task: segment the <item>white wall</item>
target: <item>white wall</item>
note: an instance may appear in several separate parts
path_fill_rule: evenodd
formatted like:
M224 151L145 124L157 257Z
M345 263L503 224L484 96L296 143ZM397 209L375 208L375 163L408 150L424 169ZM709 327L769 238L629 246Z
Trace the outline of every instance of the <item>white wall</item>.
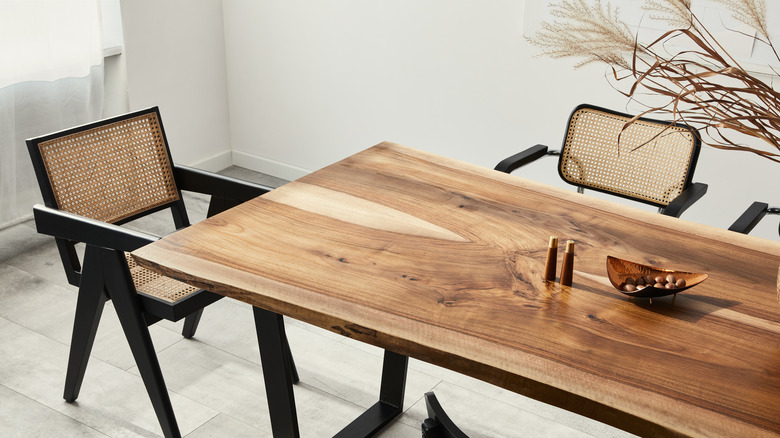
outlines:
M539 142L559 147L568 115L575 105L585 102L626 110L625 100L606 83L604 67L594 66L574 70L570 61L535 57L535 51L522 38L523 2L515 0L481 2L472 0L328 0L223 0L232 146L234 163L290 179L336 161L385 139L492 168L503 157ZM684 215L685 219L725 228L755 199L779 204L780 164L766 162L748 155L705 148L694 180L710 183L709 194ZM521 171L524 176L563 187L555 170L553 158ZM754 234L777 239L777 219L767 220Z
M120 0L124 33L129 105L132 110L159 105L174 161L183 164L192 164L212 170L219 170L230 165L230 137L225 64L225 50L221 0Z

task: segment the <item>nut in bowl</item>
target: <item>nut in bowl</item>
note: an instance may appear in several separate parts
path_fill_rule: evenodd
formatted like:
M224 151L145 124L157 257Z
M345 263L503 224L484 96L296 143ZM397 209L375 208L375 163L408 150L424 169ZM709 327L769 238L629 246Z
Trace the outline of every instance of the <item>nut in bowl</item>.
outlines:
M709 275L704 274L656 268L652 266L644 265L610 256L607 256L607 271L608 277L613 286L624 294L632 297L653 298L674 294L690 288L704 281Z

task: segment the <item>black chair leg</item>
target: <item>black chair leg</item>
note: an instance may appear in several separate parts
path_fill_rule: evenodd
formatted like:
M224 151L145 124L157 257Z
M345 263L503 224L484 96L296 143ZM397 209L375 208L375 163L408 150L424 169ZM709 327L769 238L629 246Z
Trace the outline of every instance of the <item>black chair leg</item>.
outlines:
M63 397L68 402L74 402L78 397L105 303L108 299L104 291L102 274L99 269L96 248L90 248L85 255L85 267L82 273L77 300L70 350Z
M180 438L181 434L179 430L171 403L144 315L143 315L140 301L134 288L131 275L121 252L107 249L100 249L106 288L110 297L113 301L121 324L131 349L165 437L170 438Z
M428 417L422 424L422 434L423 438L469 438L462 430L460 430L446 413L433 392L427 392L425 395L425 400Z
M182 332L182 336L187 339L189 339L193 337L195 333L202 315L203 310L202 308L185 317L185 320Z

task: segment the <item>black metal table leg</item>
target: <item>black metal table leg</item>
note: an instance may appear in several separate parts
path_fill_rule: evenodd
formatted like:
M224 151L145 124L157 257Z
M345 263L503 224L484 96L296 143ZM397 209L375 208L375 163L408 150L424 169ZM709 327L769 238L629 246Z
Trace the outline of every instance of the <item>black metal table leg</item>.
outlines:
M372 406L335 436L341 438L366 437L373 436L402 412L407 372L408 357L391 351L385 350L379 401Z
M299 430L292 384L297 381L297 376L293 376L291 357L286 337L282 315L257 307L253 307L256 328L260 352L273 435L276 438L299 437ZM343 438L368 437L373 436L402 412L408 363L408 357L394 352L385 350L379 401L372 406L335 436Z
M283 316L257 307L253 307L254 316L260 352L273 435L276 438L299 437L299 432L293 390L293 377L291 371L289 348L286 344Z

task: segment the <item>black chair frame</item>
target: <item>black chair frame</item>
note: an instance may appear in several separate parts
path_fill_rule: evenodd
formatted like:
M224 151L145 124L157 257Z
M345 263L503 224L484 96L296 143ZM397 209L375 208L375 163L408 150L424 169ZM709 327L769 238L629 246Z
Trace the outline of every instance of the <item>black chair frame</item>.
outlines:
M750 233L767 214L776 214L780 215L780 208L776 207L770 207L769 204L761 202L753 202L733 224L729 228L729 230L745 234ZM778 226L778 234L780 234L780 223Z
M695 141L690 165L682 193L665 206L657 203L635 198L618 193L601 190L597 188L587 187L588 189L605 193L658 207L661 214L678 217L698 200L706 194L709 185L692 181L701 146L700 136L694 128L681 123L673 123L677 127L682 127L694 133ZM570 182L561 174L560 163L562 158L560 150L552 150L547 145L538 144L506 158L498 163L494 169L505 173L510 173L519 168L546 156L559 156L558 172L563 180L578 187L578 192L582 193L585 187ZM631 115L588 104L583 104L576 107L570 114L574 115L579 109L589 108L611 113L623 117L631 118ZM672 123L643 117L639 117L638 120L672 125ZM563 144L567 141L564 137Z
M27 142L45 205L36 205L33 209L37 232L55 237L68 282L79 288L63 399L74 402L78 397L105 303L112 300L122 327L130 346L165 437L181 437L148 328L162 319L174 321L185 319L182 335L190 339L195 333L204 307L222 298L222 296L202 289L173 303L136 291L125 254L159 239L159 237L119 226L160 210L170 209L177 229L189 226L189 221L181 193L187 191L211 195L207 218L268 192L273 188L188 167L173 164L169 149L168 154L178 192L178 200L112 223L104 222L59 210L38 147L41 142L152 112L160 113L156 107L96 122L29 140ZM283 339L294 382L299 380L285 335ZM85 243L84 262L80 262L75 246L79 243ZM165 134L160 123L163 139Z
M421 426L423 438L469 438L450 418L446 413L433 392L427 392L425 395L425 400L428 418L424 420Z

